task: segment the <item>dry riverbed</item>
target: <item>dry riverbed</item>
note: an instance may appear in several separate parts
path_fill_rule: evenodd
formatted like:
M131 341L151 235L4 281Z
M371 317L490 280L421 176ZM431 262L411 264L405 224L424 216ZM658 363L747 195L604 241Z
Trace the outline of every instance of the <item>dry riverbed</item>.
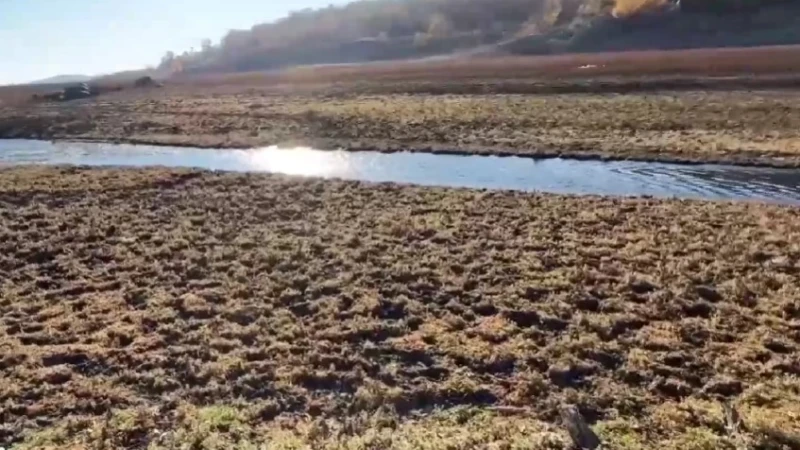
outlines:
M127 170L29 167L0 170L0 445L21 442L21 448L259 448L403 449L412 448L570 448L557 416L561 404L576 404L612 449L798 448L800 425L800 304L800 209L753 204L577 197L366 184L273 176L161 170ZM722 405L735 404L745 424L736 431L727 430Z
M636 83L594 87L583 93L555 93L580 87L578 82L564 85L489 80L480 82L394 82L312 87L178 86L136 94L121 93L68 104L43 104L0 108L0 138L81 139L211 147L249 147L269 145L307 145L327 149L396 151L401 150L444 152L462 154L501 154L679 161L723 162L800 167L800 96L797 90L708 90L635 92Z

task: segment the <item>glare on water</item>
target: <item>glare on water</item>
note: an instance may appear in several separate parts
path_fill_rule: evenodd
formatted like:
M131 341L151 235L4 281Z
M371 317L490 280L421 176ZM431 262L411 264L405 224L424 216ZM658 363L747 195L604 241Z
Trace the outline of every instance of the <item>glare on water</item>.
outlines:
M340 152L323 152L304 147L289 149L280 149L275 146L236 152L242 158L244 165L255 171L262 171L302 176L339 177L346 176L350 171L349 159L342 156Z
M521 157L462 156L404 152L387 154L376 152L323 151L305 147L286 149L267 147L250 150L233 150L124 145L24 140L0 140L0 165L15 164L63 164L140 167L144 166L191 167L214 170L268 172L299 176L307 176L379 182L394 182L424 185L548 192L566 194L583 194L720 199L760 200L794 204L800 203L800 170L776 169L726 165L686 165L630 161L583 161L557 158L539 160Z

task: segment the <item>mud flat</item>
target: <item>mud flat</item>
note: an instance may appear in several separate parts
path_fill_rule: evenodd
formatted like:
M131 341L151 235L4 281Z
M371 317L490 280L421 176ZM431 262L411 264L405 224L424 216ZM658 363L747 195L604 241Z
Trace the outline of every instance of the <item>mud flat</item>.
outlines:
M614 449L798 448L800 320L798 266L800 254L800 209L762 204L556 196L303 179L280 176L149 169L138 170L24 167L0 171L0 443L22 442L22 448L254 448L570 448L557 416L561 404L576 404L606 442ZM734 403L746 426L728 430L722 405Z
M326 149L438 152L442 153L547 156L602 159L629 159L678 162L705 162L800 167L800 96L797 90L727 91L702 90L617 93L557 93L534 95L523 93L527 82L509 88L508 81L489 81L472 82L473 92L463 92L470 84L453 83L457 93L448 93L447 82L401 83L397 82L298 88L227 86L178 86L140 95L122 93L74 103L0 107L0 138L69 139L225 148L245 148L271 145L312 147Z

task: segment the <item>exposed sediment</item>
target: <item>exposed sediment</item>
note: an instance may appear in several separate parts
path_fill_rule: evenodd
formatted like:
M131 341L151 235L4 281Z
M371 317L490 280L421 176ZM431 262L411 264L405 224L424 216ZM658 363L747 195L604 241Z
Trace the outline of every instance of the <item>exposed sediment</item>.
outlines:
M17 168L0 170L0 370L0 443L26 440L29 448L100 445L119 449L150 442L153 446L200 441L208 449L269 442L288 448L349 448L366 440L381 448L428 445L434 448L474 448L493 444L567 449L563 432L557 428L558 408L565 403L577 405L612 448L725 448L743 442L775 449L798 431L800 322L798 264L800 257L800 209L758 204L558 196L314 180L274 176L146 169ZM722 404L733 401L749 427L741 435L726 431Z

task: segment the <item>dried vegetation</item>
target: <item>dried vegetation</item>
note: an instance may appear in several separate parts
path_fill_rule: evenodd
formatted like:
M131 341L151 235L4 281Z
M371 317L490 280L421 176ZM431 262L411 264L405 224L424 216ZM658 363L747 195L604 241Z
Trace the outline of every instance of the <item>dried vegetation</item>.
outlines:
M800 319L798 265L800 258L800 210L768 205L557 196L415 187L187 171L60 168L18 168L0 171L0 441L21 443L20 448L328 448L332 449L485 448L567 449L567 437L556 425L561 404L576 404L612 449L797 449L800 417ZM727 428L723 404L735 403L745 425Z
M78 139L208 147L248 147L274 145L389 151L409 150L472 154L502 154L684 161L715 161L782 166L800 166L800 99L795 91L746 93L702 91L643 94L557 94L538 96L515 94L430 95L426 94L368 94L280 93L256 90L196 95L177 88L173 91L145 96L121 96L78 105L48 105L0 110L0 136L21 138Z

